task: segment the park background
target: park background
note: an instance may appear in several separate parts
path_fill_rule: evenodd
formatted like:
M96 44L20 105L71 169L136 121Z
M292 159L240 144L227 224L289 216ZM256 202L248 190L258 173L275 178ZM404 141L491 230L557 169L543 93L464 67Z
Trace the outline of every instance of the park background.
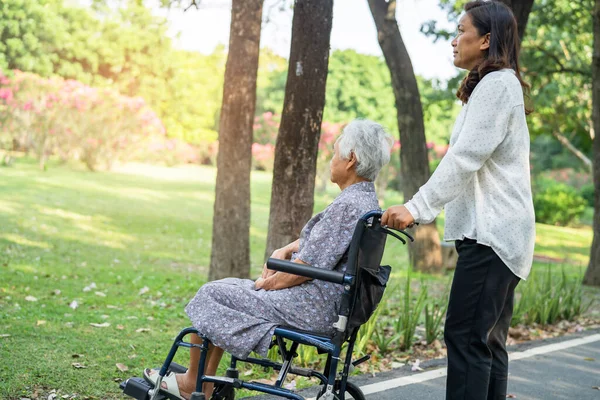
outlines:
M283 182L277 176L277 148L286 149L286 138L303 136L315 142L308 152L298 147L290 154L308 167L309 185L287 188L288 194L297 192L306 200L304 217L295 217L294 225L301 226L310 213L321 211L339 192L328 180L332 145L346 123L357 117L380 121L396 139L390 164L380 175L376 184L383 208L404 202L410 177L431 174L445 153L454 120L461 107L454 94L464 74L452 66L450 42L463 1L406 0L397 2L345 0L319 2L266 0L259 15L255 95L241 99L252 116L242 123L224 113L232 96L225 99L228 57L251 66L243 55L231 54L231 18L240 2L219 0L191 1L133 1L4 0L0 5L0 358L0 398L46 398L53 393L64 398L120 398L118 382L162 361L175 333L189 323L182 309L201 284L211 278L231 275L257 277L268 251L286 232L269 237L270 215L281 215L289 196L272 195ZM533 276L519 287L510 341L531 340L598 327L600 270L592 248L595 195L593 161L599 155L592 141L599 122L592 93L598 89L598 0L534 0L514 4L529 4L520 58L535 112L528 117L531 139L531 175L538 226ZM426 249L409 250L390 241L384 261L395 268L384 305L361 332L358 351L375 356L363 372L375 372L445 355L441 335L451 271L441 256L425 259L418 254L440 254L443 214L425 241ZM309 22L326 13L332 33L318 43L329 57L310 93L296 91L320 116L319 124L292 130L304 123L284 107L291 48L316 41ZM395 5L393 24L406 45L409 72L419 91L401 101L393 67L383 56L370 4ZM228 143L221 172L238 183L240 211L225 216L214 204L220 186L217 171L219 144ZM314 366L322 362L313 351L302 349L299 363ZM400 160L401 151L414 145L421 151L421 159ZM259 369L243 371L246 376L269 381L273 374ZM235 270L218 269L224 257L238 257ZM422 112L421 124L408 126L402 112L417 115ZM293 20L298 3L306 8L303 17L294 31ZM247 177L234 168L237 160L247 160ZM222 225L234 230L232 235L217 231ZM321 101L308 95L321 92ZM302 379L292 385L309 385Z

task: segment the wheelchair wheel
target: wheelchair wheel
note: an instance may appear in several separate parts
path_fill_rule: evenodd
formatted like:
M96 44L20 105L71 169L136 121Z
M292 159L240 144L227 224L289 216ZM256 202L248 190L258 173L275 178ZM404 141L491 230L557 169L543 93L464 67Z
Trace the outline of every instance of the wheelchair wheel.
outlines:
M345 400L352 400L350 399L359 400L366 400L364 395L358 386L352 383L347 381L346 383ZM340 398L339 395L340 381L336 380L334 387L334 399L338 400ZM324 394L326 390L326 385L323 385L316 399L319 400L320 396Z

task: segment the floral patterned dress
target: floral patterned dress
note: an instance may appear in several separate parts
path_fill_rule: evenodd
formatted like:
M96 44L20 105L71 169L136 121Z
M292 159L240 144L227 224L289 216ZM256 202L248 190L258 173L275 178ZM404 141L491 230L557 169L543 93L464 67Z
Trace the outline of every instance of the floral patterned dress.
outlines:
M204 284L185 309L195 328L209 338L212 343L239 358L245 359L252 350L262 356L266 356L274 329L279 326L286 326L323 334L333 334L334 329L332 325L336 320L343 289L341 285L315 280L294 287L278 290L255 290L254 281L247 279L228 278ZM332 270L344 271L346 267L347 251L358 219L368 211L380 209L372 182L361 182L345 188L325 210L315 216L306 224L301 233L299 251L292 256L292 260L297 259L316 267Z

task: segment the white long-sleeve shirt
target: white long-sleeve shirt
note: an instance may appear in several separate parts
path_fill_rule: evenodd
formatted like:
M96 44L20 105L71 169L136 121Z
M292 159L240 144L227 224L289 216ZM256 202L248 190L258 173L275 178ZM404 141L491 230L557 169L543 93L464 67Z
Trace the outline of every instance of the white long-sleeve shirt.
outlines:
M491 247L512 272L522 279L526 279L531 269L535 239L535 219L531 192L529 154L530 140L526 122L522 87L513 70L507 69L487 74L477 85L458 116L451 136L449 149L430 179L405 205L418 223L430 223L445 208L445 229L444 240L448 241L469 238Z

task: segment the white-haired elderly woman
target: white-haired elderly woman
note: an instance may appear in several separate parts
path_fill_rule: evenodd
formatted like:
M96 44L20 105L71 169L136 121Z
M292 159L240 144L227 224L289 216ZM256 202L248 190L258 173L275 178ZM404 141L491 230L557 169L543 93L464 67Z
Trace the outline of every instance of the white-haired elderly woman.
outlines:
M262 356L267 354L274 329L278 326L286 326L326 334L333 332L343 288L339 285L267 269L265 264L261 277L254 281L246 279L228 278L203 285L185 309L195 328L209 338L212 343L209 350L206 368L206 375L214 375L224 350L243 360L253 351ZM355 120L347 125L335 143L335 152L330 163L331 181L339 186L341 192L327 208L310 219L303 229L299 239L274 252L272 257L326 269L344 271L347 258L347 252L356 223L364 213L379 208L373 182L381 168L390 161L391 138L378 123L366 120ZM189 370L184 374L170 374L163 379L161 388L177 398L188 398L195 388L198 371L199 349L192 349ZM156 382L158 372L146 369L144 375L149 382ZM211 384L205 384L203 390L208 399L213 389ZM191 342L200 343L201 339L192 334Z

